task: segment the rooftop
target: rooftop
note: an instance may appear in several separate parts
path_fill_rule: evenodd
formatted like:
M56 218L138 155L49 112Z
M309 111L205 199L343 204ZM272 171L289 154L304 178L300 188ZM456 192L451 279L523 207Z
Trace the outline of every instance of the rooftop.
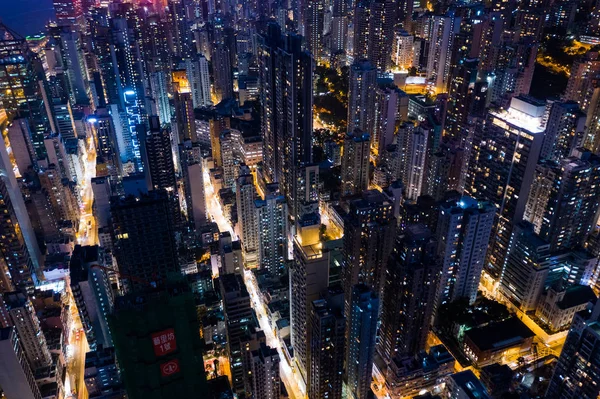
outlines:
M584 285L575 285L567 289L565 294L563 298L557 305L561 310L572 308L584 304L591 302L595 302L597 298L591 287Z
M454 374L450 376L454 381L456 385L460 387L464 392L468 398L475 399L485 399L489 398L486 390L479 380L471 370L467 370L462 372Z
M523 341L525 339L532 338L534 334L525 324L515 317L512 317L503 321L491 323L485 326L471 329L465 332L465 336L469 338L481 351L496 350L512 346Z

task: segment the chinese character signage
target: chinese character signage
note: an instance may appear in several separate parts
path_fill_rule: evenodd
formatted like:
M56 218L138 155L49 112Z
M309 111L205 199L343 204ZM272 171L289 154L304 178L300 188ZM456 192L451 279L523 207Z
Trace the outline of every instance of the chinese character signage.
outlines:
M177 347L175 336L173 327L153 334L151 335L153 344L154 352L156 356L163 356L176 351Z
M177 373L180 371L180 368L178 359L173 359L160 365L161 373L162 377L167 377Z

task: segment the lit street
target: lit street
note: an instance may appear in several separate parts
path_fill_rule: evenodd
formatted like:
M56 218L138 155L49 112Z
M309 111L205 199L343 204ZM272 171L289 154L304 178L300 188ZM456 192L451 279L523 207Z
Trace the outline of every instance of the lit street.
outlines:
M67 397L74 399L88 399L88 394L85 385L84 375L85 369L85 355L89 348L87 341L75 303L69 289L68 291L70 307L71 328L67 352L67 376L65 385L71 386L67 394L71 393L72 395Z
M277 349L280 359L280 376L286 388L291 399L303 399L306 397L305 392L306 388L298 373L293 370L284 354L280 341L275 335L271 327L263 305L260 300L256 283L251 271L246 270L244 273L244 280L250 296L260 327L265 333L267 344L273 348ZM220 205L215 194L206 169L204 172L204 179L207 211L212 220L216 222L220 231L229 231L234 238L236 236L231 225L224 216Z
M93 202L93 192L91 184L91 179L95 177L96 169L96 155L94 142L93 138L88 138L87 154L87 158L84 164L84 181L80 184L83 209L80 209L81 214L80 215L79 230L77 236L79 245L94 245L98 244L98 232L95 219L92 212Z

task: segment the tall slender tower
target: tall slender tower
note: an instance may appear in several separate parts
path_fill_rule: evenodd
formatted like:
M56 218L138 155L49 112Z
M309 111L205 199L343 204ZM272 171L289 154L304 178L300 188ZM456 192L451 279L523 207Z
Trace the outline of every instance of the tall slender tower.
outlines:
M598 302L592 311L583 311L575 315L560 356L545 397L549 399L579 398L584 399L596 399L600 393L600 388L596 382L600 377L600 363L598 357L594 355L600 350L600 306Z
M308 398L321 398L342 399L343 366L344 358L344 331L345 321L340 309L332 309L326 300L322 299L311 302L309 327L310 335L310 361L309 378L307 384Z
M545 104L523 97L514 97L507 111L490 111L483 126L479 126L475 133L474 145L469 166L467 190L473 197L493 203L497 208L497 218L485 268L493 277L498 278L503 270L513 226L523 217L542 145L545 127L543 120Z
M279 26L274 23L269 23L266 35L259 37L259 62L260 68L262 115L263 159L265 175L270 182L279 182L282 193L286 198L292 219L298 217L299 209L297 198L298 188L302 166L312 162L312 116L313 94L312 90L313 60L310 54L301 49L302 37L293 34L283 35Z
M366 133L362 133L358 128L352 133L347 135L344 144L344 150L342 160L341 172L342 188L342 196L358 195L368 188L369 180L370 152L370 136Z
M422 224L408 226L403 234L399 238L390 259L386 273L383 302L382 306L380 338L377 349L383 360L388 364L397 356L413 356L424 349L434 313L434 306L438 278L440 271L439 263L436 258L435 250L436 244L430 231ZM398 282L402 282L403 289L399 289Z
M368 398L372 377L373 357L375 350L377 328L379 307L379 300L377 294L366 286L360 284L353 287L351 302L351 309L348 322L349 328L346 352L346 364L347 384L354 399L364 399Z
M472 304L475 300L494 221L496 208L491 203L479 202L469 197L463 197L458 201L453 201L443 204L440 208L437 228L438 254L442 261L442 271L438 294L438 306L447 302L451 302L460 298L466 298Z
M375 99L377 84L377 70L372 63L365 60L361 60L352 65L350 69L349 80L348 105L348 116L347 131L351 133L357 128L369 134L373 134L375 123Z
M324 54L324 43L323 39L324 31L325 4L323 0L308 0L306 3L305 17L304 26L308 49L316 60L322 58Z
M254 185L253 178L247 166L242 166L239 173L240 175L236 182L236 200L238 216L239 233L245 264L251 267L256 267L259 263L259 226L258 211L255 206L255 201L257 198L257 193Z
M0 237L0 251L8 269L13 285L19 289L32 292L37 281L37 274L43 265L42 256L23 197L21 190L17 182L4 141L1 141L0 148L0 229L3 233Z
M49 126L48 115L45 110L42 89L44 83L42 66L36 56L29 50L25 39L5 25L0 23L0 57L3 61L0 65L0 84L3 88L0 92L0 101L8 114L28 119L32 133L31 139L37 158L43 159L45 155L44 140L44 135L47 131ZM19 87L23 89L13 89Z

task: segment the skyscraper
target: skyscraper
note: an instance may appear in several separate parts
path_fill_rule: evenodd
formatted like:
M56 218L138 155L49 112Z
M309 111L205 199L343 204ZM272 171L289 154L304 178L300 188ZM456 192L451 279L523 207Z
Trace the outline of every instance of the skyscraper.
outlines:
M354 12L354 60L358 61L362 59L368 59L379 71L386 71L391 64L391 54L392 50L394 26L396 22L395 2L387 0L364 0L357 3Z
M233 98L233 76L230 52L229 48L224 43L217 43L214 47L211 57L211 61L213 65L214 81L214 89L217 103L227 99Z
M342 191L342 196L347 196L358 195L368 188L369 182L370 152L370 134L361 132L357 127L353 132L346 135L344 145L341 169Z
M496 209L492 204L478 201L469 197L463 197L457 201L448 202L440 206L436 235L438 243L438 254L442 261L442 270L438 292L437 306L465 297L472 304L476 299L480 279L484 264L495 216Z
M243 349L240 342L253 318L253 311L251 307L251 300L241 275L237 274L224 274L219 277L219 284L223 305L226 327L227 339L229 350L231 373L233 381L232 386L235 392L243 392L244 388L244 371L242 365Z
M374 126L373 131L368 133L372 134L372 140L371 147L374 153L378 155L382 154L387 146L392 144L396 130L396 121L402 117L399 112L403 98L407 99L407 95L395 86L381 86L377 88L375 99L375 105Z
M0 145L0 229L3 233L0 237L0 251L5 261L13 284L16 288L31 292L38 278L37 274L42 266L42 256L23 197L20 187L17 182L4 140Z
M113 343L108 324L108 316L112 313L114 306L114 297L109 276L113 271L105 266L103 249L97 246L83 246L77 245L73 251L69 268L71 289L82 323L90 350L96 350L99 345L103 347L112 347Z
M34 376L28 363L16 331L13 326L0 329L0 356L3 360L0 363L0 383L2 384L4 393L7 397L25 399L41 399L42 397L35 381Z
M308 398L322 398L341 399L342 395L343 368L344 358L344 339L345 320L340 309L332 308L325 299L311 301L309 329L310 333L309 338L310 351L309 374L307 384Z
M373 357L375 349L379 307L379 300L376 292L370 290L367 286L359 284L353 287L350 307L350 311L348 323L349 328L346 352L346 367L347 383L353 398L358 399L366 399L369 394L372 377Z
M427 76L431 89L436 92L443 92L447 91L451 69L451 54L454 37L460 28L460 17L455 16L452 12L447 15L435 16L431 17L430 35L429 42L430 41L427 66Z
M342 273L342 281L345 297L345 315L350 315L351 305L352 288L359 283L366 284L380 299L385 277L385 270L389 255L392 250L395 231L396 221L392 213L392 203L380 192L376 190L370 190L363 193L363 198L350 202L350 211L344 218L344 239Z
M574 248L582 245L596 222L596 217L600 204L600 158L588 151L580 150L575 150L572 157L562 159L555 171L555 177L550 190L547 203L540 230L540 236L549 242L553 251Z
M16 116L28 119L32 133L32 144L38 159L43 159L45 154L44 141L44 135L49 128L48 116L45 110L41 87L43 83L43 72L41 64L37 58L29 49L25 39L5 25L0 24L0 58L2 62L0 66L0 100L4 108L9 115Z
M261 267L267 270L273 275L279 275L284 274L288 251L287 239L288 223L288 209L284 196L267 195L264 200L256 200L255 204L258 220L259 248L259 258Z
M571 398L592 399L597 398L600 393L600 386L596 383L600 378L600 363L595 355L600 349L600 305L596 304L592 311L581 311L575 315L547 391L545 397L549 399L562 399Z
M161 128L159 120L157 116L152 116L149 120L150 129L143 134L139 134L143 144L143 157L146 173L149 178L149 188L156 190L165 190L173 194L176 192L176 181L170 135L168 128Z
M173 211L171 201L166 192L153 190L137 198L130 196L123 199L115 198L111 199L111 216L112 214L114 251L119 267L121 277L127 284L128 290L133 291L153 285L160 285L164 283L169 273L176 273L180 272L174 233Z
M80 38L80 33L73 31L72 26L60 26L56 29L59 29L60 47L60 52L65 70L69 87L69 98L72 104L85 105L89 104L89 83L87 77L87 67L83 52L83 45Z
M9 293L4 293L4 303L19 337L24 353L32 370L51 365L52 359L46 341L45 337L41 329L40 322L32 303L27 294L19 292L11 292Z
M259 263L259 224L258 211L255 206L255 201L258 195L254 186L253 176L250 173L249 168L242 166L240 169L240 175L236 182L236 200L238 216L239 234L242 245L244 260L245 264L249 267L256 267Z
M357 128L371 135L374 133L375 119L375 103L377 83L377 70L370 61L363 60L359 60L350 67L349 78L348 105L348 117L347 132L352 133Z
M109 29L98 37L101 50L101 69L107 89L107 103L117 105L122 121L122 142L118 143L122 162L132 161L139 172L143 170L140 147L136 126L146 120L145 95L143 82L144 74L144 67L140 52L141 36L139 22L132 4L124 3L111 3L110 8L111 17L109 21ZM105 38L107 36L107 45L101 40Z
M582 146L585 132L586 116L575 102L553 102L550 107L547 125L540 157L542 159L550 159L555 161L559 161L572 155L573 151L577 148Z
M529 194L542 145L545 127L543 120L546 105L525 97L514 97L507 111L490 111L483 126L479 126L475 133L474 144L469 165L469 175L466 189L473 197L491 202L496 206L498 215L488 253L486 268L494 278L499 277L502 273L505 258L508 252L508 246L513 225L522 219Z
M207 107L212 105L210 86L210 78L208 62L206 58L201 54L195 59L187 59L185 62L185 67L192 94L193 108Z
M304 25L305 35L307 43L307 47L313 57L317 60L321 59L324 55L324 29L325 7L325 2L322 0L308 0L306 3L306 10L304 11L305 21L303 21Z
M536 309L539 298L545 287L551 261L550 256L550 245L534 233L532 225L526 222L519 222L512 230L512 235L499 287L501 293L518 308L526 312Z
M294 241L294 254L293 261L290 267L290 307L291 341L294 351L294 359L303 378L307 380L311 365L309 361L309 353L311 349L311 344L309 340L309 320L311 313L312 302L319 299L321 292L328 287L330 254L319 245L318 231L308 229L307 234L302 235L302 230Z
M380 338L377 349L379 354L387 365L395 356L414 355L424 349L434 313L434 305L438 283L438 278L441 268L435 253L436 243L430 231L423 225L409 225L404 232L398 239L390 258L386 272L381 318Z
M58 25L66 26L73 25L81 25L84 21L84 17L82 4L82 0L53 0L53 4L56 16L56 20Z
M115 310L109 319L122 380L127 392L127 397L133 399L142 399L152 395L159 399L165 399L170 397L205 398L209 396L203 360L203 345L199 332L200 326L193 295L185 281L175 279L166 283L162 290L154 290L149 287L145 290L117 298Z
M280 376L280 359L277 350L262 343L257 350L252 351L252 363L251 370L252 390L253 398L260 399L278 399L280 396L280 387L281 383Z
M182 172L184 176L184 185L186 192L186 201L188 217L188 221L193 221L195 228L198 229L204 225L207 221L206 202L203 167L201 153L201 149L199 144L190 142L183 143L183 149L181 150L182 166Z
M429 151L432 139L432 130L424 122L413 129L404 129L399 132L398 139L398 144L406 162L403 169L403 181L405 185L406 199L415 200L423 193L426 182Z
M268 23L267 33L259 38L259 64L261 87L261 103L263 111L261 116L263 147L263 161L265 175L270 182L278 182L282 193L286 198L290 216L295 219L299 215L297 201L298 183L302 165L310 164L312 160L312 117L313 101L313 60L310 54L302 50L300 36L290 34L283 35L279 26L273 23Z

